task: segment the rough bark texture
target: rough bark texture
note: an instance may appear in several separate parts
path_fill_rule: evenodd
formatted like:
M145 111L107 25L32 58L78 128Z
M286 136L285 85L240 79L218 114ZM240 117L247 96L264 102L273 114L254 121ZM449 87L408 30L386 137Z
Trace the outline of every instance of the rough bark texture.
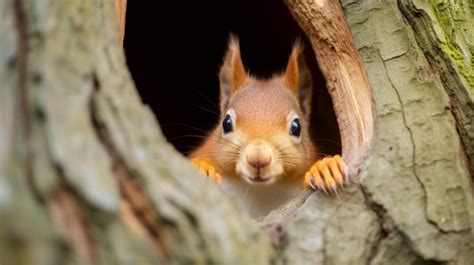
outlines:
M450 108L456 120L458 130L465 152L466 152L471 174L474 174L474 49L474 2L467 0L457 0L449 3L445 1L411 1L403 0L398 4L408 22L412 25L417 42L428 60L436 70L449 97Z
M339 198L331 198L317 192L306 192L285 207L256 222L239 212L233 203L214 186L204 180L164 139L152 111L140 101L126 67L117 32L116 10L112 1L66 1L0 0L0 174L0 264L81 264L85 263L120 264L419 264L427 263L470 264L474 261L474 209L467 161L472 161L472 105L472 88L458 84L469 84L466 65L462 66L435 40L432 29L441 23L448 29L445 16L431 16L438 6L433 0L428 6L415 1L342 0L348 24L362 58L372 90L372 100L375 119L373 144L360 173L360 184L354 184ZM294 14L306 9L307 17L295 16L316 47L320 30L310 28L325 21L323 6L339 7L329 0L287 1ZM338 62L352 70L344 76L358 83L365 74L358 59L353 57ZM351 86L334 80L333 94L367 96L367 87ZM353 48L332 51L332 56L346 56L355 52ZM362 155L369 146L365 144L346 148ZM336 109L344 102L359 102L334 98ZM336 20L344 28L344 19L341 13ZM323 31L334 29L329 22ZM357 95L358 88L363 90L363 95ZM330 44L331 38L322 37Z
M204 180L164 139L152 113L140 100L127 71L122 50L117 40L117 30L113 1L60 1L48 2L19 0L0 2L2 45L0 56L2 138L0 208L0 263L5 264L49 264L69 262L132 263L140 264L162 262L206 264L210 263L227 264L269 263L273 251L268 240L252 222L211 185ZM134 232L130 227L145 230L146 238ZM129 211L120 212L120 204ZM136 218L126 217L131 211ZM140 220L133 225L132 220Z
M347 18L365 65L373 91L376 117L375 130L375 143L367 160L366 167L361 176L361 184L369 201L373 203L387 225L384 229L388 236L382 239L381 243L376 250L373 262L377 264L388 264L394 255L406 264L418 259L437 261L447 261L461 264L474 261L473 214L472 192L466 163L463 159L463 153L448 95L440 77L442 69L436 68L427 61L415 38L414 25L405 23L400 8L403 3L365 0L367 1L343 1ZM432 21L432 26L436 26L437 21Z

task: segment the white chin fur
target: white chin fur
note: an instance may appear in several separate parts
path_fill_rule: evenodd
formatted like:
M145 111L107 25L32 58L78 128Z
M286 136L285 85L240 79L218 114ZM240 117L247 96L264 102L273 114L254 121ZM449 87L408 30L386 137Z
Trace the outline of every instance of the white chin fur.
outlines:
M270 211L280 206L289 200L295 197L303 190L302 187L296 186L290 186L286 183L273 183L273 185L256 185L253 183L249 184L248 182L238 178L224 178L221 188L236 201L239 206L253 218L257 218L265 215Z

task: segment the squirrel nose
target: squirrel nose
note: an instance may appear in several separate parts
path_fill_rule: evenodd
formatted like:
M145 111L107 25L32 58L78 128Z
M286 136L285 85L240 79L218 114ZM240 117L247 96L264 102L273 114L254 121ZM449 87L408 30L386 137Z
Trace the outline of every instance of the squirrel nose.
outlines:
M266 167L270 165L272 158L272 149L270 145L264 142L260 141L254 141L248 145L245 152L246 152L246 156L247 164L252 167L258 170Z
M260 169L265 167L269 165L271 161L271 157L269 156L267 157L255 157L253 158L247 157L247 161L249 165L256 169Z

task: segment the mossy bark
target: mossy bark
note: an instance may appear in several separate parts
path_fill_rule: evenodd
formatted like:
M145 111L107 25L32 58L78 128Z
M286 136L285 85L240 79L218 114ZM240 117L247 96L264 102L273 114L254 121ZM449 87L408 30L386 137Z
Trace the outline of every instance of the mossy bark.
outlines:
M422 1L411 1L403 0L398 4L403 15L412 26L417 43L425 55L428 61L439 76L446 91L449 96L449 104L456 121L463 148L466 154L471 174L474 174L474 74L474 2L467 0L444 1L434 0L426 2Z
M472 115L472 90L462 68L439 43L432 42L430 27L449 29L448 19L431 16L411 16L440 5L401 1L347 0L341 2L372 89L375 123L373 144L360 171L360 183L353 183L340 198L327 197L319 192L306 192L285 207L256 222L241 213L230 199L200 176L164 139L153 113L141 102L126 66L119 36L113 1L66 1L0 0L0 172L0 264L144 264L411 264L427 262L470 264L474 261L474 212L468 162L472 160ZM327 1L300 1L310 6ZM472 14L464 21L471 24Z
M431 27L437 27L437 20L424 20L425 28L405 17L406 12L417 12L417 17L412 19L426 19L422 8L413 9L413 5L422 1L368 1L342 1L356 43L364 61L373 92L376 116L374 145L366 162L366 167L361 174L361 184L369 201L373 203L386 224L384 229L387 234L377 249L374 260L375 264L388 264L393 257L404 260L403 264L408 264L416 260L445 261L462 264L474 261L473 230L474 213L470 175L466 158L471 156L468 150L473 145L468 138L463 138L463 131L472 135L471 122L459 121L451 103L456 99L451 92L453 88L468 91L467 87L450 87L445 80L448 76L453 79L459 78L459 73L440 67L444 65L455 69L455 64L445 55L439 53L438 64L434 64L427 55L426 48L420 40L422 36L429 35ZM464 96L457 106L472 112L472 99ZM467 145L462 145L461 139L466 140ZM431 43L433 49L439 44Z

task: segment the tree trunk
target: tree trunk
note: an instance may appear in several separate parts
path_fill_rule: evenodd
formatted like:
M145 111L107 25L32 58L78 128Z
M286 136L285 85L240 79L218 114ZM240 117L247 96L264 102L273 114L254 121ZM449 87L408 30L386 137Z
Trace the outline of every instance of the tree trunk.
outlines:
M328 84L340 125L344 156L357 180L338 198L327 197L320 193L307 191L284 207L257 221L251 220L214 186L206 181L166 142L150 109L141 102L127 69L121 45L123 31L124 1L64 1L4 0L0 2L0 164L0 264L73 264L77 263L186 264L415 264L424 263L474 264L474 206L471 186L474 158L474 56L474 5L467 0L438 1L398 0L341 0L342 7L334 0L286 0L289 9L311 41Z

